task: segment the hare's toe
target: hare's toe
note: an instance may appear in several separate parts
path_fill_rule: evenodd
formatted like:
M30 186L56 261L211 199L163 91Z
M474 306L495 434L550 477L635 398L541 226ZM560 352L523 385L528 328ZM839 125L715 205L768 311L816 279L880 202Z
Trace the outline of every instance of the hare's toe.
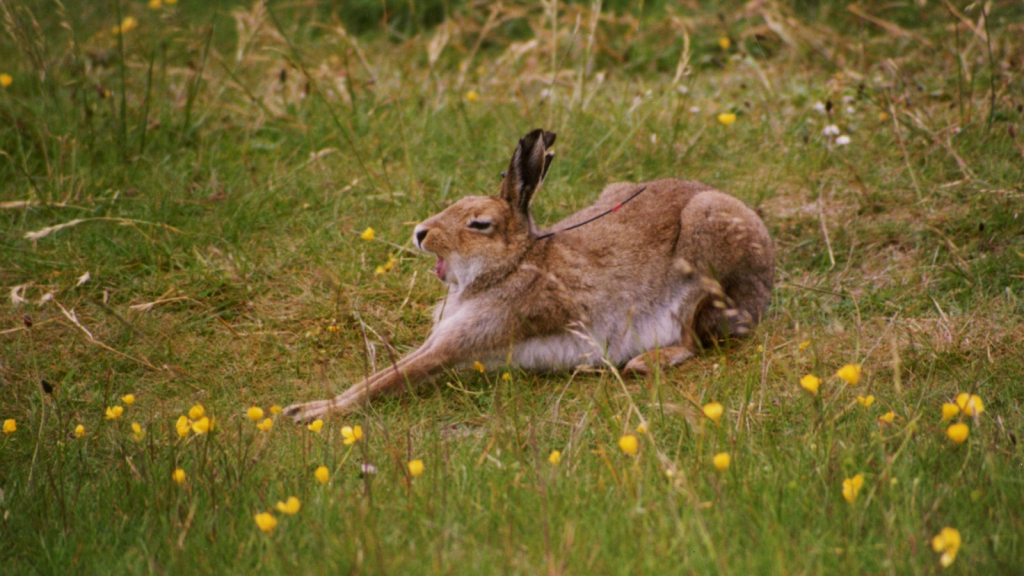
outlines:
M283 410L284 416L292 418L296 424L301 424L308 423L316 419L321 418L327 415L331 409L331 400L322 400L313 402L294 404L289 406Z

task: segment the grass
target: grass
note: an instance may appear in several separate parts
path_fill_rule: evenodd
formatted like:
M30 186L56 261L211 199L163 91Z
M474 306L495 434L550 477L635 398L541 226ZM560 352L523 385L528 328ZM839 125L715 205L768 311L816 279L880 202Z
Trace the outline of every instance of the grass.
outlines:
M0 555L9 574L202 573L522 573L934 574L943 571L930 540L945 526L957 528L964 542L947 574L1021 573L1024 565L1023 390L1024 200L1024 75L1019 74L1024 16L1016 3L855 6L775 2L695 8L659 3L595 12L592 5L459 4L396 8L389 23L312 4L210 5L182 0L179 4L6 2L0 8L7 26L0 50L13 83L0 91L0 285L0 419L15 419L17 430L0 438ZM424 340L442 285L430 276L433 261L410 250L411 226L465 194L494 193L517 137L538 125L558 132L558 155L535 207L538 222L550 222L592 202L605 183L675 175L726 189L760 210L777 244L777 285L769 314L755 334L648 380L621 380L610 370L555 374L458 372L416 391L328 421L318 434L281 420L261 433L245 410L333 395ZM979 394L985 406L962 445L948 441L940 407L961 392ZM216 419L213 433L178 438L174 422L197 403ZM292 495L302 508L265 535L253 519ZM851 388L832 375L847 362L863 365L863 380ZM860 473L866 481L852 505L842 497L843 481ZM104 420L104 410L131 392L136 398L119 420ZM347 447L339 429L357 423L366 435ZM824 380L816 397L797 384L809 372ZM718 425L700 413L711 400L726 406ZM641 440L635 459L617 447L625 433ZM139 27L114 37L118 11ZM843 147L823 129L834 124L851 142ZM719 451L732 455L727 472L711 465ZM324 487L312 475L322 464L332 472ZM423 459L426 472L413 479L406 466ZM373 273L393 255L398 263L386 274ZM729 127L715 120L724 111L738 115ZM877 399L865 409L856 395Z

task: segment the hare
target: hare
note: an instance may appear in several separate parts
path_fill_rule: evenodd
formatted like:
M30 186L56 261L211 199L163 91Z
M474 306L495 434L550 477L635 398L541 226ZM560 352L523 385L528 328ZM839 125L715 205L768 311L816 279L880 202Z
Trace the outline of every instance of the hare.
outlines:
M774 248L767 229L757 214L737 199L704 184L672 179L608 185L595 203L543 232L536 228L529 207L552 162L556 134L538 129L521 138L496 196L469 196L416 226L413 239L417 248L437 256L434 272L450 289L435 311L433 330L421 347L334 398L289 406L285 412L300 422L354 408L382 394L398 392L422 382L448 368L466 367L478 361L491 368L510 364L531 370L551 370L608 362L640 376L650 373L654 365L677 365L693 356L700 346L747 333L756 325L769 303L774 275Z

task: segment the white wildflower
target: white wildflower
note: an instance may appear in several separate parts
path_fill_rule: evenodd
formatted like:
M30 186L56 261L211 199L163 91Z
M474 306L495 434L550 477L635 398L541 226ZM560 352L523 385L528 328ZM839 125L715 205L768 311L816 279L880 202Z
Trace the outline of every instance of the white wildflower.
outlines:
M22 295L23 292L27 285L19 285L12 288L10 294L11 300L13 305L16 306L27 301Z

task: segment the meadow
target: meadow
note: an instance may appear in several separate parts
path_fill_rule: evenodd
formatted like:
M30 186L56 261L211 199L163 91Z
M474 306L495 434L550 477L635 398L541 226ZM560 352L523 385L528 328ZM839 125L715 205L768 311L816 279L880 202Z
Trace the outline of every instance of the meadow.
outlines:
M683 2L261 2L3 0L0 8L0 421L0 572L7 574L1024 574L1024 119L1024 10L1019 2ZM539 126L558 133L557 157L532 208L539 223L553 222L591 203L607 183L672 176L705 182L742 198L763 217L776 243L776 285L769 312L755 332L645 379L623 378L612 365L559 373L452 371L427 386L306 427L281 417L277 408L338 393L422 343L444 288L410 240L413 226L464 195L495 193L518 137Z

